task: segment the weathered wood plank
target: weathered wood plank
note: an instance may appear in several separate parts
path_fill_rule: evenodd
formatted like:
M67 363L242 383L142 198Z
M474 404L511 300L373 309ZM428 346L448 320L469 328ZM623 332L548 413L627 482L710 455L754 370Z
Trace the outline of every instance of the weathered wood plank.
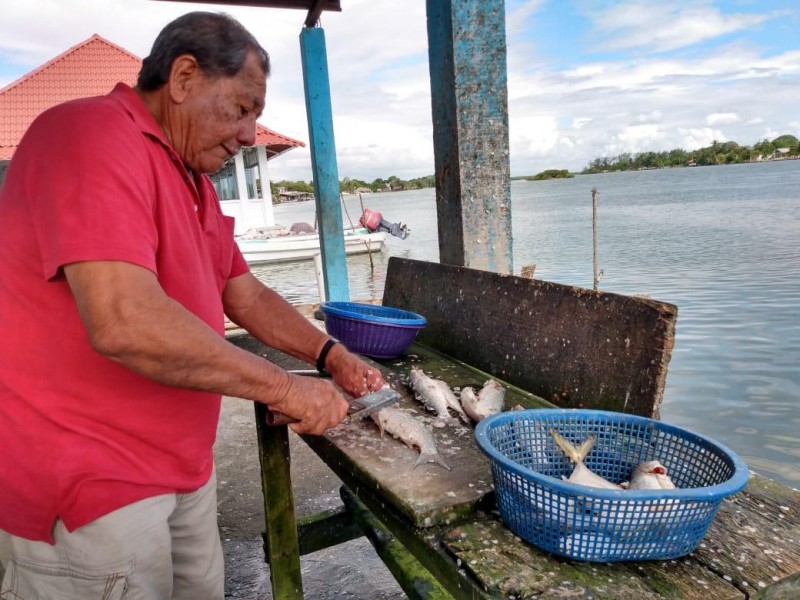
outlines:
M400 514L380 496L375 494L373 486L365 486L360 482L356 473L346 471L336 472L352 492L421 564L458 600L487 600L491 597L466 570L460 568L455 559L439 542L441 535L440 528L420 529L409 525L406 518Z
M297 519L297 524L300 554L304 555L358 538L364 535L360 528L354 522L351 514L342 507L335 508Z
M673 345L677 308L672 304L466 268L392 257L389 262L383 300L384 305L410 310L426 316L429 324L417 335L420 342L563 407L605 409L657 417Z
M303 600L302 578L300 567L298 540L290 475L290 457L288 435L288 428L284 426L266 426L266 405L255 403L255 412L265 516L265 548L267 561L270 565L270 577L275 600Z
M441 584L401 543L364 504L360 502L353 492L343 486L340 491L342 499L352 517L360 526L382 560L406 594L410 600L450 600L454 597L447 592Z
M444 536L443 543L489 591L523 597L536 594L539 598L556 597L563 593L578 592L600 599L669 598L679 600L732 600L750 598L777 600L800 598L800 493L754 474L745 491L724 502L715 520L698 549L686 557L676 560L607 565L582 563L555 558L521 541L497 521L472 522L453 528Z
M541 598L585 597L600 600L651 600L667 598L700 600L706 598L718 600L740 600L745 596L732 586L692 561L675 561L644 563L637 565L582 563L555 558L522 541L495 519L461 525L450 530L443 537L443 544L478 581L492 594L522 598L534 597Z
M800 598L800 492L751 473L751 478L745 491L724 502L716 519L700 547L692 555L738 587L752 598Z

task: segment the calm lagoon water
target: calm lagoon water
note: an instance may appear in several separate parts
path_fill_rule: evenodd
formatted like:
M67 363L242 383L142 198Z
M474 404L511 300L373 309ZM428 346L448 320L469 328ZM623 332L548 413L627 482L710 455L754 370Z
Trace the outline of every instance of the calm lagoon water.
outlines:
M678 306L676 343L669 367L661 419L709 435L736 450L755 472L800 488L800 192L800 160L769 163L605 174L544 182L512 181L512 209L515 271L528 264L536 264L535 278L592 288L592 187L599 191L599 264L604 272L599 288L625 294L643 293ZM350 294L354 300L381 296L389 256L439 261L434 189L362 196L365 206L382 212L387 220L407 222L413 234L406 240L388 238L387 251L378 256L348 258ZM255 274L293 302L318 302L318 295L312 262L260 267ZM286 225L296 221L313 221L314 203L276 206L276 221ZM356 221L361 211L358 197L347 198L348 214Z

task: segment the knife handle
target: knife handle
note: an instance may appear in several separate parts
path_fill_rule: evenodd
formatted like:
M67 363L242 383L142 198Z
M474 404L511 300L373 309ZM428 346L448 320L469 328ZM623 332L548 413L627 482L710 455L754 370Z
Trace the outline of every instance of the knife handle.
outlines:
M299 422L298 420L290 417L282 413L276 411L268 410L266 413L266 424L269 426L290 425L288 424Z
M266 424L269 426L288 425L300 421L277 411L267 410L266 417ZM348 416L353 413L365 408L363 404L354 399L348 399ZM347 419L346 417L344 423Z
M266 417L266 424L270 426L287 425L293 423L299 422L298 420L287 416L279 412L275 411L267 410ZM291 369L286 372L294 375L316 377L324 377L321 373L314 369Z

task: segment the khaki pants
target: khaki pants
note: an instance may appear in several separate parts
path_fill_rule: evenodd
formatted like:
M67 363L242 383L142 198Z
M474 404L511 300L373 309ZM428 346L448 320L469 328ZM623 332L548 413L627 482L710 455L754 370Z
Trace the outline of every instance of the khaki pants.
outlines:
M0 562L5 569L0 594L0 600L220 600L224 597L224 564L217 524L216 477L213 473L208 483L194 493L151 497L122 508L70 533L59 519L54 528L55 545L27 540L0 531Z

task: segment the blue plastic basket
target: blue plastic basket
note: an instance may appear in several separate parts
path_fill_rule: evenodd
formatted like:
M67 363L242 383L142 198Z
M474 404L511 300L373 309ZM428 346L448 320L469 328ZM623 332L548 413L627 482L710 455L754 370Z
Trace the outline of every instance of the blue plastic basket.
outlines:
M326 302L320 305L325 317L326 331L345 345L350 351L381 359L395 358L403 354L413 341L418 333L427 323L425 318L413 312L379 305L349 302Z
M576 560L609 562L676 558L688 554L697 547L714 518L723 499L742 490L748 479L748 468L737 455L722 445L704 436L656 420L613 412L587 410L534 409L501 413L484 419L476 427L476 442L490 460L499 510L504 521L518 536L547 552ZM615 483L628 481L637 464L656 459L663 464L678 490L609 490L589 487L561 480L571 474L574 466L555 443L550 433L554 428L576 446L592 434L598 439L584 462L592 471Z

